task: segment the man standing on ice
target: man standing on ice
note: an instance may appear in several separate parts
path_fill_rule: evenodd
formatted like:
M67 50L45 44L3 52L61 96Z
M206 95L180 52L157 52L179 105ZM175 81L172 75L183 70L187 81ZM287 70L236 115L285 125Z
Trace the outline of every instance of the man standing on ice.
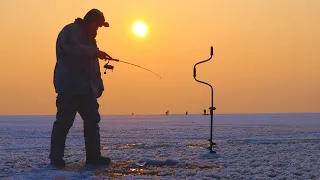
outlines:
M57 94L56 103L57 111L56 116L56 120L53 125L51 137L51 144L49 157L53 166L64 167L66 162L63 160L66 137L69 131L72 126L77 112L79 113L83 120L86 155L86 164L101 165L111 163L111 158L101 156L100 147L100 143L99 122L101 118L98 110L99 106L97 100L102 94L104 90L104 86L101 78L100 67L98 59L112 59L108 54L98 49L95 39L99 27L109 27L109 25L105 20L103 13L96 9L92 9L86 14L84 18L78 18L72 23L65 26L59 33L56 43L56 56L57 60L54 72L54 86Z

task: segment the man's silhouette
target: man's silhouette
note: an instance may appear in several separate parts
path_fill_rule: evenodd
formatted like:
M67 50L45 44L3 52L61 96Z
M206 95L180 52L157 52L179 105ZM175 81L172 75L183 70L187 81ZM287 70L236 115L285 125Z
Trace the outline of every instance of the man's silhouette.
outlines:
M63 160L66 137L69 131L72 126L77 112L79 113L83 120L86 154L86 163L98 165L101 164L108 164L111 162L110 158L101 156L100 145L99 120L100 122L99 105L97 100L102 94L104 90L104 86L101 78L100 67L98 59L112 59L108 54L98 49L95 38L96 37L98 28L104 26L109 28L109 24L105 20L103 13L96 9L92 9L86 14L84 18L78 18L72 23L65 26L59 33L56 43L56 56L57 60L54 72L54 86L57 94L56 103L57 110L56 117L56 121L54 122L51 137L50 159L52 165L65 167L65 161Z

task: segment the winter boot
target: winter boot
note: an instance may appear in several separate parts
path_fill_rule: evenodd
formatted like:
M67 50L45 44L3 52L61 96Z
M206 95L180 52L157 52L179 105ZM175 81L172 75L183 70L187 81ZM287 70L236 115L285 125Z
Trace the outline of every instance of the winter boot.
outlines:
M109 157L105 157L101 156L97 158L90 158L86 159L86 164L93 165L109 165L111 163L111 159Z
M51 159L51 160L50 164L57 167L61 168L65 167L65 162L62 158L58 158L56 159Z

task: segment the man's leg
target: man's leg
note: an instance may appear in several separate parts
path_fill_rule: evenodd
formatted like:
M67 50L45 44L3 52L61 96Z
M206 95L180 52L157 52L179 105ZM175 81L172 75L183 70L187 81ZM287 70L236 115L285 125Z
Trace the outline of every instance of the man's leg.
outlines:
M51 162L53 165L64 166L64 162L63 160L65 145L66 137L68 133L70 128L72 127L78 107L77 98L75 95L59 94L58 95L56 101L57 112L56 115L56 120L53 125L51 137L51 141L50 156Z
M100 146L100 132L99 123L101 118L99 112L98 113L99 107L99 105L96 97L90 94L86 95L84 95L79 105L79 113L81 116L84 122L84 133L86 152L86 162L89 164L109 164L110 162L110 158L107 158L101 157Z

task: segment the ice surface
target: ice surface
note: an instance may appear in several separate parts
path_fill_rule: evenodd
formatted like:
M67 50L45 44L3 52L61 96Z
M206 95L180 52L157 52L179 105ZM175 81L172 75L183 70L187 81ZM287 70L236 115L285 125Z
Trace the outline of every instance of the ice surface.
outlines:
M77 116L74 125L70 130L66 144L65 159L67 163L66 168L60 170L48 165L49 161L48 157L52 124L55 118L54 116L0 116L0 179L108 179L112 178L127 179L219 179L320 179L320 114L252 114L250 115L215 115L214 125L214 140L217 144L213 149L218 152L215 156L208 154L208 142L210 130L210 116L194 115L153 115L103 116L100 125L102 154L113 158L113 164L108 167L90 167L84 165L85 157L82 123L81 118Z

